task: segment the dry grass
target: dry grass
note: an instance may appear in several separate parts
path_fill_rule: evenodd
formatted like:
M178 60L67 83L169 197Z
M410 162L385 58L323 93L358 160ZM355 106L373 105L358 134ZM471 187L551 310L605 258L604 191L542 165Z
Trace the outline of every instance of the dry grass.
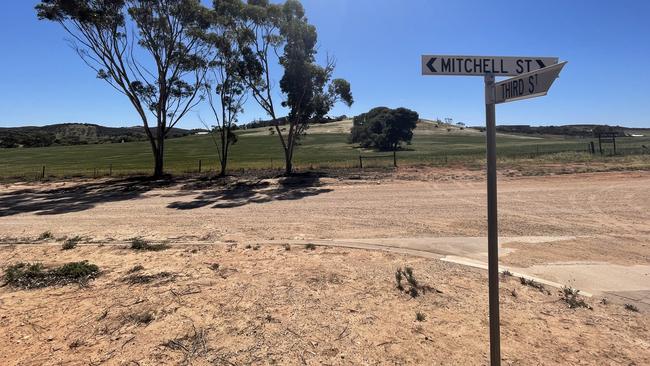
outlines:
M432 359L451 364L481 364L486 362L488 345L486 272L448 263L379 252L322 247L317 251L287 251L280 246L263 246L256 251L224 246L202 247L198 256L186 248L172 247L163 255L146 256L146 269L140 267L144 257L138 252L121 250L119 246L84 246L72 251L61 251L50 246L30 245L0 249L0 262L13 261L31 262L36 258L47 257L49 269L82 257L100 265L106 271L85 288L70 286L23 291L7 286L0 288L0 299L3 309L0 331L0 348L19 350L2 355L2 364L46 363L55 358L63 363L146 364L210 364L241 365L267 363L284 364L428 364ZM645 314L628 311L621 306L605 306L595 302L594 311L572 311L566 304L536 290L528 291L520 287L516 277L501 280L503 356L512 364L598 364L606 358L624 364L649 364L650 352L639 348L638 339L648 339L650 322ZM442 295L427 290L415 298L395 290L395 268L404 268L403 286L434 284L442 290ZM152 281L126 280L132 276L152 276ZM522 289L516 298L509 295L512 288ZM539 352L538 344L545 344L545 352ZM176 276L160 275L166 272Z

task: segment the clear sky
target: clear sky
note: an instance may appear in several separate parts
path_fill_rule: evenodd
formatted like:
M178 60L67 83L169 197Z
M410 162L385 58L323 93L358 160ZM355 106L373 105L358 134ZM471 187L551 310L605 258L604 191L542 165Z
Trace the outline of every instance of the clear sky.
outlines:
M585 0L513 1L409 0L303 0L309 19L318 29L321 56L334 55L337 60L336 76L350 80L356 102L351 108L336 106L331 115L356 115L376 106L405 107L417 110L423 118L447 117L472 125L480 125L484 122L483 81L481 77L425 77L420 75L420 54L435 54L539 56L556 56L569 62L547 96L500 105L497 109L497 124L536 124L605 123L650 128L650 0L609 1ZM139 119L126 99L96 77L93 71L87 68L65 41L66 36L57 24L37 20L33 7L38 1L4 0L0 9L0 40L3 50L0 60L0 126L38 125L67 122L85 122L116 126L139 125ZM207 108L199 108L186 117L178 127L201 127L198 116L208 119ZM251 99L242 118L242 122L266 117Z

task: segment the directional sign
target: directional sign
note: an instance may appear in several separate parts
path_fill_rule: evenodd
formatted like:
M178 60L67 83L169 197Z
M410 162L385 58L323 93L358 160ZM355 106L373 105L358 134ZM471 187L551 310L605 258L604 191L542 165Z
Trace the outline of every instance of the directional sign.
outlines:
M499 264L497 195L496 108L495 104L545 95L567 62L558 63L558 58L550 57L499 57L423 55L421 59L422 75L461 75L484 76L485 90L486 125L487 209L489 309L490 347L490 366L501 366L500 337L499 292ZM509 79L495 83L495 76L515 76Z
M546 95L549 89L566 63L566 61L558 64L547 67L531 72L527 73L499 82L494 85L494 94L492 97L489 92L486 96L486 102L496 104Z
M463 56L441 55L422 55L422 75L464 75L483 76L487 74L492 74L496 76L515 76L537 70L558 63L558 57L503 57L481 56Z

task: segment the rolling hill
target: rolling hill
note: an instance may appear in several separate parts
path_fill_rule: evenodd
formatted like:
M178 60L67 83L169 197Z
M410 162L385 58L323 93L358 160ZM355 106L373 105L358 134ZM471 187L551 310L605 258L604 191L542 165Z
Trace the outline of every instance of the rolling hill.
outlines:
M32 126L5 128L0 128L0 147L8 148L19 147L43 147L55 145L61 146L106 143L115 143L137 141L142 141L146 140L146 135L142 126L129 127L107 127L95 124L79 123L64 123L44 126L40 127L36 126ZM170 138L186 136L193 133L193 130L173 128L169 133L168 137Z

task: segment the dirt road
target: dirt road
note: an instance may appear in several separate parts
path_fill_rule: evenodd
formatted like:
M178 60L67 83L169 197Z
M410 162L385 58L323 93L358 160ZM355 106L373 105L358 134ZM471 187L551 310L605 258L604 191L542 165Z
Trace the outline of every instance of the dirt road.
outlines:
M277 184L277 180L255 180L222 186L183 183L159 187L128 182L53 183L45 185L4 187L0 192L0 232L6 238L34 238L49 229L56 236L82 235L94 240L122 239L139 236L155 239L184 240L256 241L303 238L311 239L440 236L485 236L485 185L480 172L433 171L402 179L400 175L374 180L358 180L327 178L312 178L290 184ZM588 236L607 235L650 236L650 172L582 174L521 178L501 177L499 183L499 210L500 236Z

